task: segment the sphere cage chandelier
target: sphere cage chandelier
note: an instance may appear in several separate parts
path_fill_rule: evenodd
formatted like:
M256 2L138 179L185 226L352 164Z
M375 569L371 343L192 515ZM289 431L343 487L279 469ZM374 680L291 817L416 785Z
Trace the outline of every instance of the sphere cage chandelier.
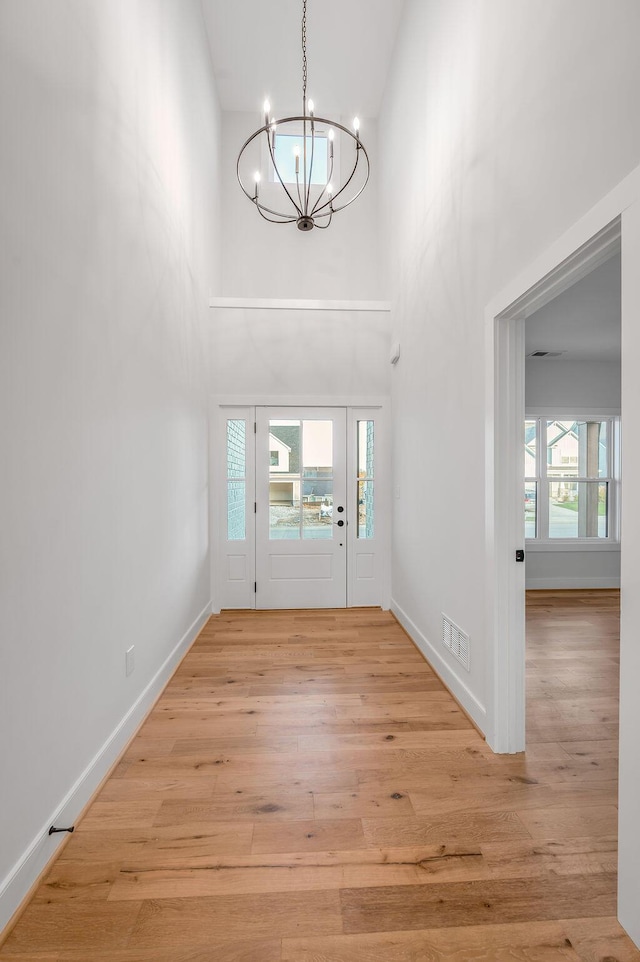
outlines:
M307 79L306 26L307 0L303 0L302 27L302 115L276 120L271 115L271 106L267 100L264 104L264 124L245 141L237 160L237 178L244 193L265 220L279 224L296 223L299 230L309 232L315 227L326 229L330 224L334 214L352 204L366 187L370 172L368 153L360 139L358 117L353 120L353 131L338 122L315 116L313 100L307 100ZM246 170L250 158L257 154L258 168L254 174L252 187L248 188ZM333 177L340 169L349 170L342 185L334 186ZM342 144L339 155L336 149L336 131L340 131ZM354 150L350 169L346 154ZM263 171L267 172L262 187Z

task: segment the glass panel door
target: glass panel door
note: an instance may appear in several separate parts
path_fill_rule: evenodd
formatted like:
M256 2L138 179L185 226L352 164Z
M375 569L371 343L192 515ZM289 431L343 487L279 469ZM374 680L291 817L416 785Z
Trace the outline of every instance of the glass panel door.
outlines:
M347 512L346 491L346 411L342 409L258 408L256 416L256 595L258 608L315 607L344 607L346 603Z

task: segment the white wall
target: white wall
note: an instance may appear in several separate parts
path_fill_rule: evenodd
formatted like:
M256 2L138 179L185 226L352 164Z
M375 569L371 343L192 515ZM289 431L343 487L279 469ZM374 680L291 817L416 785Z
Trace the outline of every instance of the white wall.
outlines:
M580 416L585 409L593 413L619 414L621 399L621 367L618 361L573 361L527 358L525 364L525 408L528 415L557 412ZM538 550L542 547L531 543L527 546L526 563L526 586L531 589L554 588L599 588L620 587L620 546L611 545L609 550L603 550L600 544L596 549L574 550L563 550L558 546L546 551Z
M455 663L447 662L481 705L486 705L483 569L484 547L483 472L473 468L484 463L483 311L490 298L636 164L640 156L640 127L628 123L640 70L633 36L640 23L640 7L631 0L621 0L605 8L596 0L513 5L509 0L433 0L429 3L407 0L381 119L381 195L395 332L402 345L402 357L392 375L394 462L400 497L395 500L393 561L395 602L428 640L439 642L442 610L471 635L471 673L458 674ZM438 507L417 514L414 493L419 482L422 501Z
M605 414L620 413L621 397L621 370L620 361L574 361L535 359L527 358L525 362L525 407L527 412L546 411L554 407L565 410L568 414L573 409L588 409L592 412L602 410Z
M640 7L634 0L618 0L605 6L597 0L543 0L535 4L514 4L508 0L407 0L380 126L383 131L381 182L390 294L394 302L395 331L404 351L392 378L394 467L399 496L394 503L393 586L394 608L430 653L439 652L448 680L481 725L485 722L489 698L487 670L492 639L486 638L484 585L485 537L483 475L485 431L484 308L502 288L640 162L640 126L633 122L640 70L637 53ZM443 610L470 635L471 672L460 671L439 643ZM640 873L630 867L625 880L628 906L640 904ZM637 409L624 395L623 403L627 422ZM415 493L419 486L421 501L433 509L416 512ZM629 709L638 730L638 705Z
M563 550L556 546L551 550L541 550L528 544L526 550L526 589L585 589L618 588L620 584L620 547L611 545L605 551L599 546L600 550Z
M148 687L180 642L188 640L209 602L207 387L199 346L210 288L218 286L218 107L198 0L82 1L4 0L0 7L0 424L2 527L0 542L1 721L0 804L4 829L0 851L0 928L60 841L45 834L52 819L71 823L154 694ZM136 671L126 678L124 651L135 643Z
M238 149L261 121L257 114L227 113L223 114L222 181L223 244L221 285L214 295L249 298L344 300L375 300L382 297L378 237L377 148L375 123L363 121L362 137L372 158L373 174L365 191L354 204L335 216L329 229L301 233L294 224L276 226L262 220L240 189L235 175ZM208 321L208 349L215 392L220 395L250 396L387 396L390 382L390 315L370 312L288 311L211 309Z
M248 136L263 122L257 109L255 114L234 112L223 114L222 187L224 234L221 289L212 293L222 296L329 299L376 299L382 296L379 266L376 124L368 120L362 120L362 138L372 159L371 181L357 202L334 217L328 230L315 229L306 234L299 231L295 224L273 225L263 220L241 190L236 177L236 163L238 151Z
M388 395L390 386L390 319L388 314L365 312L283 311L243 309L216 309L210 311L208 338L213 383L219 395L256 396L382 397ZM301 235L302 243L308 239L306 235Z

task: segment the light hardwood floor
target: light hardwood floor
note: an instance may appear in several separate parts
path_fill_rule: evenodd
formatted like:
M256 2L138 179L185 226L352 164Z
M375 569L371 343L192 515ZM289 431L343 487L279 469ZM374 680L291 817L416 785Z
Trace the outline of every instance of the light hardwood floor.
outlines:
M632 962L640 957L615 921L618 593L534 592L528 606L529 749L525 755L495 757L389 613L373 610L225 613L211 620L0 951L0 959L36 962L256 962L555 962Z

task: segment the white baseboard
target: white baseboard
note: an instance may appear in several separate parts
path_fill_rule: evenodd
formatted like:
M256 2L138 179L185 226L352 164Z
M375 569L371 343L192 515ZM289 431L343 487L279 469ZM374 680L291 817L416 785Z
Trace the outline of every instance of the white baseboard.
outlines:
M142 723L171 676L177 665L193 642L209 616L211 607L209 603L198 616L123 718L100 748L94 757L57 807L47 818L41 829L0 885L0 933L11 920L48 864L53 860L59 847L68 836L57 834L49 837L48 832L50 825L73 825Z
M487 714L486 709L476 698L466 685L463 680L449 665L436 649L399 605L392 598L390 609L439 677L454 696L483 734L487 732Z
M527 578L525 588L529 590L597 589L620 588L620 577L614 577L605 578L595 577L587 578L581 577L565 577L560 576L556 577Z

